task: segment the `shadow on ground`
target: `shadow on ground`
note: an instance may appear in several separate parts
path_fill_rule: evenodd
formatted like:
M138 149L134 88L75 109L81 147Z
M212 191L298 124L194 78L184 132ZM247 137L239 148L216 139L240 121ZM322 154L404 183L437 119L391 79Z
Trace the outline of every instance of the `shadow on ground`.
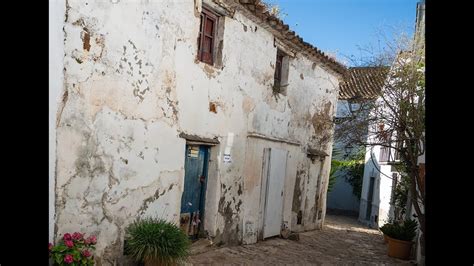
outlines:
M278 238L274 238L259 242L255 244L229 247L219 247L209 246L209 242L205 240L196 242L192 248L192 255L188 261L188 265L220 265L224 264L243 265L260 265L264 264L271 265L285 264L296 265L307 264L318 265L348 265L413 265L413 262L400 260L387 256L387 246L384 242L381 233L377 230L367 228L357 222L354 217L327 215L323 230L318 230L300 233L300 241L295 241Z

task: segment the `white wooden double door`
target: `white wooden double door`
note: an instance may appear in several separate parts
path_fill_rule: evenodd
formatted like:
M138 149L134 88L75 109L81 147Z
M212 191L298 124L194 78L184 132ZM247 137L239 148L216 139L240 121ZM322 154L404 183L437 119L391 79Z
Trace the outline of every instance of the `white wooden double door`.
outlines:
M283 220L283 211L284 187L287 163L288 151L274 148L266 148L264 151L264 157L262 181L262 191L261 210L263 210L263 238L274 236L280 234Z

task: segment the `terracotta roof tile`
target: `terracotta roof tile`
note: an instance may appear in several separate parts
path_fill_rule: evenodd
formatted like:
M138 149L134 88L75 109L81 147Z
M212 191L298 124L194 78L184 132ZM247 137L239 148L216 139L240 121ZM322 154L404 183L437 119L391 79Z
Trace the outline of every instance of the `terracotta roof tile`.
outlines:
M271 14L266 10L266 6L262 0L234 0L249 11L255 16L260 19L265 23L275 30L279 32L288 41L300 48L309 55L311 55L315 57L324 64L328 66L332 70L342 75L346 75L347 68L342 64L335 60L335 59L328 56L315 47L308 43L303 41L303 40L300 36L296 35L294 31L290 30L288 25L283 23L283 21Z
M377 97L383 86L389 69L389 67L352 67L347 71L346 75L345 80L340 86L339 99L344 100L355 98L371 99Z

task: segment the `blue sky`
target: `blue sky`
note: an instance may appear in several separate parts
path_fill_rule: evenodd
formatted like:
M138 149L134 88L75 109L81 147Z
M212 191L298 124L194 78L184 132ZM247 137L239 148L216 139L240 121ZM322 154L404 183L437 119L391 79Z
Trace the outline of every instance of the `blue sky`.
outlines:
M267 3L280 5L283 20L286 24L307 42L311 43L323 51L335 54L339 61L351 65L345 57L353 55L358 59L361 55L358 46L378 45L379 31L383 31L390 37L395 32L404 31L412 36L415 23L417 0L266 0Z

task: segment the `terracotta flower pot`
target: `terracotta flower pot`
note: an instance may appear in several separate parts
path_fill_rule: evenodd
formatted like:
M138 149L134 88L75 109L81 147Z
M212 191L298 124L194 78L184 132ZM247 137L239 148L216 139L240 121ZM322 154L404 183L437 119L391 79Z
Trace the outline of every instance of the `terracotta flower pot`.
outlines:
M411 254L412 242L410 241L406 241L395 239L388 237L388 256L401 259L408 260Z
M388 243L388 241L389 237L385 234L383 234L385 244L386 243Z

